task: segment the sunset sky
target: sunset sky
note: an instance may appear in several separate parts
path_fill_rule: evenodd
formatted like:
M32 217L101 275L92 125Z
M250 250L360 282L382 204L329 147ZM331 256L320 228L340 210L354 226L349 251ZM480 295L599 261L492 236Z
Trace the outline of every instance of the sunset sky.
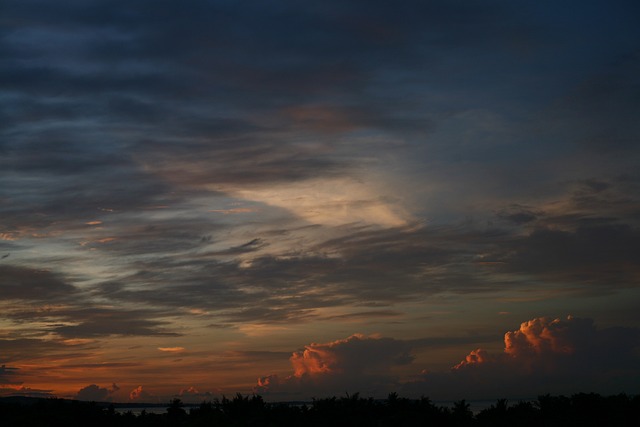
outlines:
M343 0L329 1L1 0L0 9L0 395L53 396L91 400L165 402L176 395L189 403L239 393L258 393L273 401L359 393L382 398L394 391L403 396L439 399L516 398L548 393L640 393L640 1L573 1Z

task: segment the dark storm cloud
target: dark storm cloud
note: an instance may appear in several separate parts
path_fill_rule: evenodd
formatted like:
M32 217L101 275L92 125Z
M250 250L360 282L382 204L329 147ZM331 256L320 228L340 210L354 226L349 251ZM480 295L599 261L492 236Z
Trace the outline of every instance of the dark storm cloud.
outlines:
M487 261L496 261L504 263L498 270L528 274L544 279L558 280L568 284L592 284L598 286L590 289L611 290L621 286L636 287L639 282L640 225L638 221L640 210L637 187L638 181L636 177L627 176L610 179L586 179L568 185L568 193L563 199L563 207L559 210L553 204L538 208L532 207L514 207L500 212L498 216L520 224L526 233L509 237L502 245L494 247L492 254L487 256Z
M56 274L49 271L8 265L0 265L0 300L8 301L13 300L42 301L53 301L65 299L74 298L78 291L75 287L67 283Z
M99 402L111 401L111 395L120 389L114 382L110 387L102 387L95 384L92 384L82 388L77 392L76 398L79 400Z
M471 85L480 80L489 89L502 82L500 68L519 70L531 64L520 60L536 53L559 32L553 25L546 29L528 23L527 13L497 1L478 5L465 2L410 2L395 6L382 2L343 2L303 7L287 0L266 6L259 2L231 3L197 1L187 7L171 2L68 2L55 8L44 2L8 2L3 6L5 28L0 43L4 56L3 78L8 92L3 99L3 171L8 197L13 199L8 213L15 221L29 210L71 216L97 205L131 211L150 201L176 201L168 195L174 185L244 185L293 182L318 177L349 175L363 163L362 148L334 142L334 135L370 129L421 141L448 115L473 108L458 96L444 96L434 86L473 92ZM627 60L617 67L619 90L602 90L613 112L631 103L633 96L623 89L635 85ZM450 97L461 105L447 105L447 113L433 112ZM451 58L467 51L470 67ZM30 197L8 190L27 186ZM477 61L474 56L495 55L495 61ZM322 143L324 152L311 148L306 142ZM406 97L417 90L423 97ZM22 178L26 172L32 179L27 183ZM627 96L627 102L610 101ZM364 157L380 155L370 150Z
M43 333L26 334L24 330L16 334L9 334L8 339L0 339L0 362L14 364L19 362L22 363L28 362L32 364L37 365L44 361L48 363L57 360L62 360L66 364L75 359L80 359L91 356L96 344L86 343L77 343L72 346L58 340L53 340L49 338L24 338L24 336L31 335L42 337ZM19 371L23 377L31 376L31 373ZM30 367L29 372L33 369L38 369L35 365Z
M407 342L390 338L367 337L360 334L355 334L347 338L327 343L313 343L305 345L304 349L294 352L289 359L294 371L292 375L283 378L273 375L259 378L255 392L268 395L288 394L290 396L302 396L306 399L310 396L335 394L335 390L345 390L349 392L362 392L369 396L378 396L386 390L393 389L397 384L397 378L392 372L393 367L407 365L413 361L412 346Z
M107 401L109 397L110 391L109 389L101 387L95 384L91 384L79 390L76 396L77 399L83 401L89 401L100 402Z
M461 390L471 398L495 398L508 395L517 396L535 395L542 393L566 393L576 389L598 389L613 393L633 389L639 375L637 367L638 358L637 351L640 341L640 331L636 328L596 328L593 320L568 317L564 319L536 318L521 324L519 329L505 333L505 347L503 353L495 354L479 349L473 351L461 362L445 373L432 372L420 375L420 379L403 384L401 389L410 394L426 394L446 399L459 394Z
M140 335L145 336L176 336L179 335L165 328L167 322L153 319L159 314L151 312L96 308L78 309L58 312L54 314L63 320L79 323L74 325L55 326L50 330L65 338L88 338L113 335L126 336Z
M497 216L502 219L504 219L517 225L525 224L534 221L543 213L532 211L529 207L518 205L517 204L504 209L497 213Z
M45 323L44 325L32 326L25 330L34 335L39 336L49 333L54 333L63 339L94 338L109 336L133 336L137 335L152 336L175 336L180 335L167 328L168 321L159 319L169 314L158 311L144 310L132 310L124 308L106 308L95 306L84 294L83 298L67 299L65 307L49 306L41 307L21 306L13 308L4 314L5 318L21 325L36 321ZM27 341L25 345L40 345L39 341Z
M258 379L255 391L267 395L305 396L334 395L345 391L361 391L374 396L394 388L411 396L426 395L438 399L450 399L462 395L475 399L517 396L521 398L545 392L565 393L577 385L615 392L634 389L639 373L637 368L640 331L636 328L596 328L593 320L568 317L564 319L536 318L521 324L519 329L507 332L504 337L505 344L504 353L493 354L481 349L474 350L461 362L452 366L449 372L423 372L407 381L394 374L393 368L414 363L413 353L418 347L440 342L439 338L409 341L357 335L327 343L313 343L305 345L304 349L294 352L290 358L293 372L290 376L269 375ZM468 344L472 341L458 340L457 344ZM444 338L444 342L453 343L452 338Z
M582 226L574 231L565 231L549 229L537 229L526 237L515 241L509 248L513 254L504 259L508 270L519 272L526 272L545 277L566 280L570 282L593 282L606 286L623 285L634 286L638 284L638 265L640 265L640 230L627 225Z
M0 367L0 385L12 385L21 384L22 382L17 379L16 376L18 373L19 369L14 367L7 366L3 364Z
M561 126L569 126L573 129L578 129L575 142L586 148L602 153L619 152L637 152L640 130L637 118L640 112L640 50L616 58L601 73L591 76L578 84L573 90L560 100L555 111L556 115L554 122Z
M2 39L7 64L4 79L22 107L9 113L16 125L24 120L46 126L54 119L93 119L91 126L118 118L118 128L145 127L154 135L161 129L180 134L183 129L201 128L200 134L219 132L209 125L221 116L228 122L228 107L244 109L247 114L258 108L309 104L311 99L326 100L327 94L338 95L351 106L352 116L366 117L369 125L388 122L390 128L405 128L411 116L388 108L390 98L397 100L390 105L397 107L401 98L388 91L365 101L362 96L367 85L380 83L374 73L397 65L420 67L429 63L431 55L420 45L454 46L469 42L466 35L473 34L475 43L499 42L524 30L505 24L501 17L506 11L494 6L478 7L467 3L419 2L391 7L383 3L341 2L332 6L299 7L296 3L284 2L266 7L258 2L243 3L195 2L186 7L170 2L124 2L117 8L112 2L72 3L53 9L46 4L10 2L5 6L8 30ZM456 25L457 32L448 31L451 25ZM242 127L243 132L251 129L251 125ZM400 119L404 126L393 126Z

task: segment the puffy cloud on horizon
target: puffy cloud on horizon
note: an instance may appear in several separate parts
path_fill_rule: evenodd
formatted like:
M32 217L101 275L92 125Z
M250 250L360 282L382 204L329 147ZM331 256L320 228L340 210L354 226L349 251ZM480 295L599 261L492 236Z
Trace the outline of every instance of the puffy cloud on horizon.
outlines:
M618 368L631 365L635 350L640 344L640 330L632 328L611 328L600 330L596 328L593 319L568 316L566 319L535 318L522 323L518 330L506 332L504 338L504 353L493 355L482 349L473 350L466 358L452 369L462 369L481 365L504 364L526 368L528 372L540 370L548 372L558 370L565 372L588 369L597 370L610 368L614 360Z
M388 338L368 337L356 334L344 339L322 344L315 343L305 346L303 350L294 352L290 358L293 374L284 378L274 374L259 378L254 391L267 396L294 397L329 396L351 391L375 396L394 389L408 396L426 395L437 399L524 397L545 393L570 393L580 391L595 391L607 393L631 392L640 377L640 372L637 367L640 344L640 328L616 328L596 329L593 319L569 317L565 319L535 318L522 323L517 330L507 332L504 337L505 347L502 353L494 354L480 348L474 350L447 372L426 372L412 378L400 378L392 372L394 367L410 364L414 359L410 353L421 341L404 341Z
M295 371L294 376L299 378L305 376L314 376L320 374L345 373L354 374L378 372L388 370L391 366L411 363L413 358L409 353L410 348L408 344L403 345L398 341L390 338L368 337L361 334L355 334L347 338L324 344L315 343L305 346L305 350L294 352L290 359ZM365 360L364 355L368 355Z
M287 394L316 393L327 394L333 390L361 392L375 395L387 391L389 386L393 386L397 380L392 371L394 367L409 364L414 359L411 354L412 344L408 342L394 339L354 334L347 338L327 343L311 343L302 350L294 352L290 358L294 373L282 379L277 375L271 375L259 378L258 383L254 391L263 394Z
M579 391L594 391L612 393L635 390L634 386L640 378L640 372L637 367L640 344L640 328L615 328L597 329L592 319L569 317L565 319L535 318L522 323L517 330L507 332L504 337L504 351L500 354L492 354L483 349L473 350L447 373L425 373L417 380L406 383L403 388L408 392L453 397L464 393L467 398L514 396L526 396L549 392L554 393L569 393Z
M518 331L513 331L505 333L505 353L517 358L528 357L538 355L559 353L564 354L572 354L576 352L576 347L583 347L586 343L586 339L596 332L592 319L581 319L568 316L566 320L556 319L538 318L522 323Z
M77 400L88 401L96 401L94 402L111 401L111 395L121 389L114 382L110 388L101 387L95 384L92 384L83 388L79 390L76 396Z
M480 348L470 352L465 358L466 359L462 361L456 365L451 369L460 369L466 366L481 363L486 363L494 358L485 350Z
M146 390L140 385L132 390L129 394L129 399L133 401L152 401L156 400L156 396L152 394Z

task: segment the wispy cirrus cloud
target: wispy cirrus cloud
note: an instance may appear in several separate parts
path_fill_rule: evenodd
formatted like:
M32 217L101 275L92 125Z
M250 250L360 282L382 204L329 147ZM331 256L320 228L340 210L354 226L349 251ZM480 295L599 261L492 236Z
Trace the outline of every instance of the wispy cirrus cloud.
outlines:
M274 333L272 355L325 327L324 340L350 334L343 322L391 333L399 341L413 339L437 317L452 336L443 340L459 347L457 327L485 336L502 328L487 312L530 317L562 310L590 316L596 294L599 314L612 324L636 325L640 259L638 149L638 45L637 6L630 3L554 5L539 2L514 7L509 1L368 3L352 0L301 6L288 0L276 4L193 1L188 6L165 1L70 1L54 6L42 0L3 1L0 58L0 309L7 366L35 357L67 355L80 363L127 363L111 352L110 342L124 352L131 337L147 343L137 358L167 364L171 355L157 350L182 345L191 372L214 363L194 341L213 351L251 351ZM255 365L260 360L225 355L219 364ZM68 396L84 386L110 383L111 377L74 382ZM124 385L129 391L140 383L156 391L148 376ZM212 389L191 380L171 389ZM483 360L486 354L479 351L468 360Z

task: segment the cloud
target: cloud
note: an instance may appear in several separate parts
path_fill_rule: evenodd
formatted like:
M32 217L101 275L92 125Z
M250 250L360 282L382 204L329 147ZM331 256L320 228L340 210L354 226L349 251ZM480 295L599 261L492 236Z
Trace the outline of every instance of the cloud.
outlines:
M129 399L133 401L146 402L152 402L157 400L157 396L149 392L142 387L144 386L138 386L132 390L129 394Z
M294 352L290 360L294 369L294 376L299 378L305 376L313 377L317 375L328 374L347 374L378 373L387 369L392 365L403 365L411 362L412 358L409 353L409 347L400 342L387 338L367 337L358 333L343 340L336 341L326 344L308 344L303 351Z
M615 328L597 329L592 319L569 317L565 319L535 318L522 323L517 330L507 332L504 337L504 352L499 354L492 354L482 349L473 350L447 373L435 372L424 373L419 380L409 381L403 385L403 390L413 394L422 393L445 398L463 394L469 398L497 398L501 396L533 396L546 393L570 393L582 390L592 390L604 393L630 392L640 376L640 372L637 368L640 345L640 328Z
M66 283L56 274L50 271L7 265L0 265L0 300L41 300L54 301L64 298L73 297L77 291L75 287Z
M392 368L412 363L413 357L411 353L411 344L389 338L373 337L356 334L344 339L322 344L316 343L307 345L303 350L294 352L290 358L293 374L281 379L276 374L259 378L255 391L267 395L285 394L310 397L318 394L335 393L335 390L367 393L373 395L382 393L395 383L396 379Z
M286 376L272 374L258 378L254 391L272 399L289 399L336 395L346 392L358 392L374 396L395 390L412 397L424 395L439 399L520 397L524 398L546 393L574 393L578 391L591 390L604 393L632 392L640 376L638 353L640 349L640 328L616 328L597 329L592 319L569 317L565 319L535 318L522 323L517 330L507 332L504 337L504 352L495 354L481 348L473 350L460 362L452 366L449 371L424 371L417 375L407 375L407 368L414 364L413 351L465 341L428 339L405 341L356 334L344 339L322 344L312 343L293 353L289 360L293 372Z
M174 353L178 353L186 351L184 347L158 347L158 350L162 352Z
M0 339L0 354L2 354L3 360L13 364L17 361L24 362L26 361L39 363L43 360L51 360L51 358L63 354L68 354L69 357L63 356L67 361L73 358L85 355L86 347L85 343L80 343L73 347L77 350L73 354L66 353L70 346L63 341L49 338L21 338L25 333L21 330L9 332L7 339Z
M640 127L635 119L640 112L640 108L636 100L640 92L640 86L637 75L640 65L640 56L636 51L608 64L598 73L576 83L553 107L554 116L550 118L550 125L560 127L565 131L568 127L577 132L573 133L574 141L583 148L596 151L600 156L621 153L628 155L637 154L637 140L640 135Z
M40 389L28 387L23 387L16 388L0 388L0 395L7 397L14 396L26 397L43 398L52 398L57 397L53 394L54 390L46 389Z
M634 283L638 280L638 270L636 266L640 264L640 230L636 227L625 224L581 224L574 230L567 230L547 228L536 228L527 236L515 239L508 245L511 253L503 259L507 270L532 274L542 277L572 282L594 282L603 286L615 284Z
M200 403L204 401L211 401L215 395L208 391L204 392L200 392L194 385L189 387L181 390L178 395L183 402L188 403Z
M598 304L610 313L618 299L637 292L640 277L638 205L638 31L636 5L557 7L551 15L544 1L513 7L510 1L466 2L408 0L399 4L353 0L318 2L310 6L286 0L271 8L258 1L230 2L192 1L189 6L165 1L82 1L4 0L0 82L0 251L0 290L2 320L19 339L0 342L8 350L6 362L49 355L58 344L46 340L144 336L169 337L191 330L191 322L229 325L228 333L241 333L254 327L321 321L332 327L345 320L388 319L407 324L418 306L441 296L465 311L470 297L503 301L526 292L544 304L559 294L609 296ZM523 331L512 337L512 349L534 366L536 358L556 359L575 343L545 323L555 342L528 332L540 344L536 351ZM296 362L310 379L313 363L330 371L315 377L337 380L343 348L357 347L353 342L328 349L318 344ZM459 372L492 362L481 350L464 361ZM557 301L575 308L585 300Z
M89 385L79 390L76 396L77 400L88 401L102 402L111 400L111 395L120 389L114 382L111 387L107 388L101 387L95 384Z
M465 358L466 359L462 361L456 365L451 369L461 369L469 365L487 363L494 359L488 352L480 348L470 352Z
M4 364L0 366L0 386L13 385L19 385L23 383L15 378L19 369L14 367L9 367Z
M538 318L522 323L518 331L506 332L505 337L505 353L516 359L537 358L549 354L573 354L586 346L588 341L595 334L595 328L591 319L580 319L569 317L565 320L557 319Z
M96 306L82 298L69 299L66 305L46 305L37 307L29 306L8 307L4 316L20 325L26 321L44 320L47 324L34 326L27 323L26 327L33 333L40 335L48 333L54 333L65 340L60 344L81 344L90 343L92 338L107 336L133 336L137 335L156 336L178 336L179 334L166 328L167 322L154 319L158 317L162 317L164 313L153 310L135 310ZM47 344L43 341L42 346Z

